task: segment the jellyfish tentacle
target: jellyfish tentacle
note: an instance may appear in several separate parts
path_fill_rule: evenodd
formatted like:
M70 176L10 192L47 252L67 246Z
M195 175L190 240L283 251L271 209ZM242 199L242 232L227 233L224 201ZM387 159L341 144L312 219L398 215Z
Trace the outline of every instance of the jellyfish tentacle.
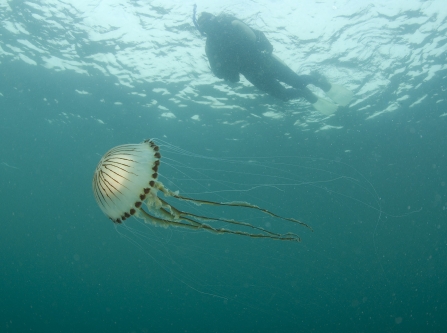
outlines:
M170 190L164 187L164 186L161 182L157 182L156 185L158 190L159 190L166 196L173 197L180 200L192 202L198 205L204 204L208 205L217 206L244 207L253 209L258 210L264 213L273 217L292 222L297 223L313 231L313 230L310 226L303 222L293 218L284 217L276 214L266 209L260 207L256 205L251 204L247 202L241 202L237 201L231 202L218 202L206 200L189 198L189 197L179 195L179 193Z
M187 217L183 217L180 221L171 220L159 218L151 215L142 209L139 209L140 213L142 214L145 221L148 221L168 226L180 227L198 230L202 229L209 232L217 234L231 234L240 235L252 238L267 238L275 240L288 241L293 241L300 242L300 238L296 235L292 233L288 233L283 235L278 236L265 234L254 234L242 231L225 229L226 228L215 228L207 224L194 221ZM187 221L191 223L191 224L183 222L181 221Z
M268 238L282 240L294 240L300 242L300 237L293 233L280 234L274 233L265 229L241 222L233 220L217 219L209 218L196 215L195 214L185 213L185 215L182 215L182 219L204 226L209 227L217 231L225 231L222 233L229 233L249 236L253 238ZM212 227L207 224L196 221L195 218L200 220L209 221L218 221L227 222L235 225L246 226L260 231L265 234L255 234L238 230L234 231L228 229L222 228L216 228Z

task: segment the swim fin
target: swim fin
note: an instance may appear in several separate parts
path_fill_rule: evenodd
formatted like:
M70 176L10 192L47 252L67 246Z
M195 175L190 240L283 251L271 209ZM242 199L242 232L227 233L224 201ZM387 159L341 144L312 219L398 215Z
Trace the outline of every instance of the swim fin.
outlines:
M342 106L347 106L350 102L353 96L353 93L349 90L340 85L335 84L331 84L331 86L330 90L326 92L326 95L331 98L334 102Z
M329 115L337 111L338 106L324 99L320 98L318 98L318 100L314 103L312 104L315 109L321 113L325 115Z

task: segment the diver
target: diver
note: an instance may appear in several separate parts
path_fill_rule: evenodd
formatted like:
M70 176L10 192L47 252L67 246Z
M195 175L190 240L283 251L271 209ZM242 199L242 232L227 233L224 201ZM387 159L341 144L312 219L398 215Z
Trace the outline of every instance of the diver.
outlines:
M196 22L195 15L197 9L194 5L193 20L196 27L202 35L206 37L206 52L212 72L219 78L232 82L239 82L241 73L250 82L259 89L280 100L287 101L292 99L303 98L313 105L316 110L328 115L336 111L339 105L344 106L348 105L352 97L352 92L341 86L329 82L321 75L317 73L310 75L298 75L276 56L273 53L273 46L262 32L251 28L235 17L227 14L214 15L203 11ZM310 83L322 89L333 102L318 97L307 88ZM279 82L287 84L293 88L287 88Z

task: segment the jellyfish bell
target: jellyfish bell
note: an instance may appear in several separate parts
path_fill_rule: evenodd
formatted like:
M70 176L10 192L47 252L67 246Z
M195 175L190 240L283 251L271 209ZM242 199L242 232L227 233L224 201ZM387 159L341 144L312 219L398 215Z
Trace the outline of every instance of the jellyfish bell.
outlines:
M153 198L157 191L154 187L157 176L160 154L156 145L150 142L142 144L132 144L115 147L108 151L101 159L95 171L93 181L93 191L97 202L103 213L116 223L121 223L139 210L144 200L149 204L154 204Z
M167 188L157 179L161 156L159 147L151 140L147 140L140 144L132 144L117 146L108 151L101 159L95 171L92 185L95 198L102 211L115 223L121 223L132 215L154 225L165 227L169 226L186 228L194 230L203 230L218 234L232 234L254 238L266 238L287 241L300 241L299 235L289 232L282 234L245 222L227 218L217 217L211 217L180 210L157 195L160 191L166 198L171 197L183 201L191 202L197 205L240 207L259 211L268 216L301 225L311 229L308 225L294 218L283 217L268 210L246 202L219 202L192 198L184 196ZM252 231L237 230L212 226L211 222L223 222L229 225L245 228Z

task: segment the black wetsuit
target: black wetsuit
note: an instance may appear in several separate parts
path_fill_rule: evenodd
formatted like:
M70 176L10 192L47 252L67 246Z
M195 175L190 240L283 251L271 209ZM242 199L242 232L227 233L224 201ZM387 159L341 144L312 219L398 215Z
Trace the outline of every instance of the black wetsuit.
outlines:
M256 34L256 42L254 42L240 32L231 23L238 18L228 15L220 15L214 18L215 24L219 28L207 34L206 49L206 53L213 73L219 78L234 82L239 82L239 74L242 74L250 82L258 88L274 97L278 98L285 101L292 99L303 97L311 103L316 102L317 98L306 86L311 83L326 91L330 89L330 84L319 76L301 75L297 74L281 61L272 55L273 47L262 32L254 29L250 29ZM286 88L279 82L283 82L294 88Z

